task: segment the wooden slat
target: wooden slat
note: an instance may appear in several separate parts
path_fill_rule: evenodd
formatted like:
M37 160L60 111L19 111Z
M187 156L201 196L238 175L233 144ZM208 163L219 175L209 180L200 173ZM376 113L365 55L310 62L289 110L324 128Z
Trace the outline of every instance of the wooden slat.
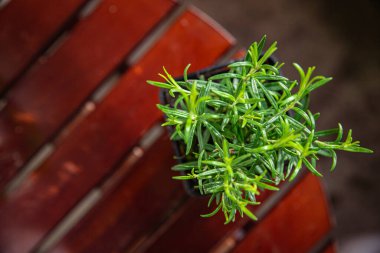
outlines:
M241 218L237 216L236 222L225 225L224 226L225 218L222 212L220 212L211 218L203 218L199 215L211 212L213 209L207 207L208 197L195 197L190 199L182 208L182 212L178 218L156 239L152 240L150 247L145 251L150 253L157 252L157 253L164 252L208 252L220 244L225 237L237 230L245 224L250 221L248 217ZM258 201L264 201L270 194L269 190L260 194ZM257 212L257 207L250 209L254 212Z
M35 0L13 0L5 7L0 12L0 91L6 87L8 83L21 73L24 68L37 56L60 31L64 24L69 21L72 14L76 12L87 0L65 0L57 1Z
M233 252L235 253L244 252L258 252L265 253L270 252L283 253L287 252L292 253L302 253L307 252L327 234L331 228L326 202L324 198L324 193L317 178L313 175L309 174L277 205L267 217L256 225Z
M163 0L154 4L148 0L105 0L90 16L79 23L72 32L66 41L53 56L38 63L26 74L8 94L7 98L8 104L0 113L0 134L2 138L0 146L0 190L12 177L17 171L31 156L63 123L106 76L138 43L146 34L169 11L173 4L170 0Z
M158 239L151 243L150 247L145 252L190 252L207 252L213 248L226 234L237 229L246 220L238 220L237 222L224 225L224 216L220 213L209 219L200 217L200 214L204 214L209 213L212 209L207 209L207 197L201 198L191 198L182 208L182 212L178 218L166 230Z
M156 108L158 90L145 84L147 79L157 79L157 75L163 64L175 75L180 75L188 62L192 63L195 69L209 65L230 48L232 42L231 38L210 26L192 12L186 12L162 37L158 43L145 55L141 61L130 69L121 79L119 83L97 108L95 112L91 114L73 129L57 148L56 152L39 168L14 192L0 204L0 227L8 227L7 231L0 231L0 248L7 252L25 252L44 236L68 211L81 198L110 171L127 151L131 149L152 124L161 118L161 114ZM19 243L21 230L24 234L23 244ZM45 208L54 205L54 210Z
M175 174L170 170L170 166L174 164L172 147L167 136L160 139L141 159L140 161L133 169L108 196L97 204L94 209L50 252L128 252L134 245L140 241L155 228L161 224L168 214L169 210L174 209L183 196L184 192L181 183L170 178Z

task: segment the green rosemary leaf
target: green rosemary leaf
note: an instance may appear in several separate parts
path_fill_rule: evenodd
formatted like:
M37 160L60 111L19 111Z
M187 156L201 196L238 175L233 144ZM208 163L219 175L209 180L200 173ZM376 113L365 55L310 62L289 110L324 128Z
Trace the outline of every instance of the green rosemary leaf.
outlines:
M209 165L210 165L218 167L226 167L226 164L221 162L208 160L205 160L201 162L204 164Z
M321 137L330 136L338 133L339 129L338 128L334 128L332 129L324 130L315 132L315 136L318 138Z
M228 65L228 68L246 67L253 67L252 63L245 61L241 62L235 62Z
M202 121L202 122L208 130L213 137L215 141L218 140L222 140L222 138L223 138L221 133L212 125L206 121Z
M172 179L179 180L187 180L196 178L192 175L187 175L183 176L173 176Z
M259 187L263 189L265 189L273 191L277 191L280 189L276 187L265 183L259 181L255 181L255 182L257 185Z
M265 95L267 99L268 99L272 107L276 109L274 110L278 110L278 105L275 99L266 88L260 81L255 82L257 83Z
M373 150L362 147L361 147L355 145L351 145L353 146L349 146L337 148L337 149L345 151L352 152L366 153L370 154L374 153Z
M279 81L281 82L277 82L275 83L282 92L284 92L282 96L284 97L287 96L291 96L291 92L289 88L284 84L286 83Z
M252 155L250 154L247 154L240 156L235 159L234 158L231 164L231 165L236 166L240 166L238 165L242 166L241 163L248 159L252 157Z
M211 213L207 214L201 214L200 216L204 218L212 217L213 216L219 211L222 206L222 204L219 204Z
M229 78L237 78L241 79L243 77L239 74L235 73L221 73L223 74L218 74L213 76L208 79L211 80L217 80Z
M243 206L239 208L241 208L241 209L244 213L245 214L250 218L253 220L257 220L257 217L248 209L244 206Z
M257 159L248 159L244 161L243 161L238 164L237 164L233 166L240 167L251 167L252 165L253 164L254 164Z
M181 129L181 126L180 125L176 125L175 130L175 131L172 136L176 135L176 137L177 135L180 139L185 140L185 137Z
M300 90L301 90L303 95L306 95L306 89L310 83L309 81L315 69L315 67L308 67L308 69L305 76L303 80L301 80L300 85Z
M373 151L369 149L362 147L360 147L358 143L353 143L349 144L333 142L329 142L315 141L315 142L320 148L329 149L333 149L347 151L352 152L369 153L373 153Z
M217 181L215 182L211 182L203 185L203 190L205 193L206 194L217 193L223 191L224 187L223 185L223 181Z
M234 221L237 209L237 206L233 206L233 207L228 213L227 211L225 212L227 216L226 215L226 220L224 224L226 225L227 224Z
M296 165L289 179L289 181L293 181L298 174L302 166L302 160L303 162L302 158L300 159L299 157Z
M188 77L187 72L188 74L188 69L190 68L191 64L189 64L185 67L183 75L184 81L188 82L186 81L188 81Z
M165 78L169 83L176 84L176 82L174 78L169 74L165 67L163 67L164 72L166 76Z
M315 120L314 115L309 111L311 110L307 110L307 113L309 117L310 121L310 128L314 130L316 128L315 124Z
M172 168L173 171L183 171L190 170L196 167L197 167L197 162L192 161L192 162L183 163L177 164L174 166Z
M284 180L285 179L284 175L285 159L285 151L281 150L279 150L277 155L276 168L276 169L278 173L278 177L276 179L276 184L278 184L280 180Z
M279 74L279 68L276 67L268 64L263 64L261 68L267 70L271 71L274 74L279 76L280 72ZM286 78L281 76L281 77L286 79Z
M223 139L223 151L224 157L225 159L229 157L229 153L228 142L226 139Z
M311 122L308 114L301 109L297 107L293 107L292 110L302 117L306 122L309 125L311 125Z
M201 117L203 120L218 119L224 119L225 117L225 115L223 114L219 114L203 113L201 116Z
M189 113L183 110L179 109L175 109L168 106L158 104L157 107L167 115L170 116L184 118L188 118L189 114Z
M257 52L259 56L261 54L266 42L267 37L268 36L264 35L258 44L257 48Z
M191 126L187 137L185 133L185 138L187 139L186 148L186 154L189 154L191 150L193 143L194 136L195 134L195 130L197 126L197 121L193 121Z
M212 90L212 92L221 97L229 100L233 102L235 101L235 97L232 95L225 92L220 91L216 90Z
M277 42L274 42L268 49L260 59L259 58L258 65L260 66L266 62L271 55L277 50Z
M201 124L197 124L197 134L196 132L197 136L198 144L201 151L202 152L204 151L205 147L205 143L207 143L207 139L206 141L205 138L203 134L203 130Z
M314 138L314 130L312 130L307 139L307 142L306 142L302 152L302 157L305 157L309 155L309 152L308 152L312 144L312 142Z
M282 76L280 76L264 75L255 75L254 77L258 80L275 81L285 81L288 79Z
M247 53L245 57L245 61L249 62L256 63L258 59L257 46L257 42L253 42L249 48L248 47Z
M278 103L280 106L284 106L285 107L287 105L297 101L298 97L295 93L294 95L292 95L288 97L287 97L283 100L278 102Z
M340 142L343 136L343 128L341 124L339 122L338 124L338 132L337 137L335 141L338 142Z
M332 164L330 170L330 171L334 171L335 167L336 169L337 160L337 156L335 151L334 150L330 150L332 159Z
M302 160L305 165L313 174L317 176L322 177L322 174L316 170L314 166L305 158L302 158Z
M217 168L205 171L201 173L197 174L197 177L205 177L216 174L221 173L227 170L225 169L227 168L223 167L221 168Z
M228 107L229 105L230 104L226 102L221 100L215 99L211 100L210 100L206 102L209 106L216 107Z
M207 207L210 207L212 203L213 200L217 198L216 197L217 193L213 193L212 195L211 193L211 196L208 201Z
M303 80L305 79L305 73L301 66L296 63L293 63L293 65L296 69L298 72L300 76L300 79Z
M306 94L308 94L314 90L324 85L328 82L332 80L332 78L325 78L321 80L320 80L317 82L313 83L309 86L306 88L305 93Z
M301 130L308 134L310 134L310 130L303 124L299 122L293 118L289 116L286 115L285 117L289 122L292 128L297 132L301 131Z
M166 89L171 89L172 87L172 85L166 83L154 81L148 80L147 83L154 86Z
M247 98L249 99L244 99L244 102L248 104L253 104L264 101L266 100L262 98ZM253 109L255 109L254 107Z
M232 119L231 114L233 114L229 112L223 120L221 126L221 130L224 131L226 126L229 124L231 117Z

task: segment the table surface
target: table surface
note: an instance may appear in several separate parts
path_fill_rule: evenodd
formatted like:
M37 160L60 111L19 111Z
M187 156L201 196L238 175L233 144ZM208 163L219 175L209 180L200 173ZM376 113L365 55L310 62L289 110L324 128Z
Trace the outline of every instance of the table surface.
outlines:
M331 233L333 227L320 182L314 176L304 175L292 184L284 185L282 191L275 194L263 193L261 197L264 203L254 210L260 217L259 223L246 218L238 219L234 224L224 225L221 214L211 219L203 219L198 215L208 212L206 198L188 197L180 183L170 178L176 174L169 169L174 164L172 148L167 133L159 126L163 116L155 107L158 102L158 90L146 84L147 79L156 79L163 66L175 75L180 75L187 64L191 62L193 71L206 67L229 58L236 48L234 38L221 27L197 9L167 0L152 1L144 0L110 0L98 1L70 0L58 2L42 0L12 0L0 9L0 191L0 252L245 252L249 251L268 252L333 252Z

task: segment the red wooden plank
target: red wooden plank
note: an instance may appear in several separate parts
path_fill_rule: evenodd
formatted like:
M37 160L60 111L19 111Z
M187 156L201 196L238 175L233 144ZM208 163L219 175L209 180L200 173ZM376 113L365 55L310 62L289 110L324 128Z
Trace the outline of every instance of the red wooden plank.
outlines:
M224 215L220 212L212 218L204 218L200 217L200 214L205 214L214 210L207 207L208 197L195 197L190 199L182 208L182 212L179 218L170 225L165 232L161 234L158 238L151 242L150 247L145 252L153 253L168 252L208 252L223 241L229 233L230 234L238 229L251 220L246 217L242 218L238 217L234 223L224 225L225 219ZM259 196L259 201L264 201L271 194L268 190ZM257 207L250 209L254 212L257 211Z
M110 171L127 151L131 149L151 125L161 118L161 114L154 105L158 102L157 95L158 90L145 84L146 79L157 79L157 75L163 64L175 75L179 75L188 62L192 63L195 69L209 65L224 53L231 45L230 37L211 27L203 20L198 18L194 13L186 12L162 37L158 43L145 55L141 61L130 69L115 88L97 108L95 112L91 114L73 129L57 148L56 152L39 168L14 192L0 204L0 227L7 227L6 231L0 231L0 248L7 252L23 252L29 249L49 231L67 212L81 198ZM20 231L25 232L24 244L20 244ZM54 206L54 209L46 209L50 206Z
M207 197L201 198L191 198L182 208L182 212L179 218L173 222L170 227L168 227L164 234L160 236L156 241L152 242L149 248L145 251L150 253L155 252L207 252L215 246L218 242L224 238L226 234L237 229L246 219L237 221L237 222L224 225L224 216L220 213L210 219L200 217L200 214L204 214L209 213L212 209L207 209Z
M263 253L270 252L283 253L287 252L292 253L301 253L308 252L331 228L327 206L319 181L315 176L309 174L273 209L271 213L253 228L239 245L233 252L235 253L244 252L259 252Z
M26 66L47 44L59 31L70 18L71 15L76 12L81 5L88 0L67 0L61 1L31 0L13 0L5 7L0 12L0 91L6 87L7 83L16 77Z
M8 104L0 113L0 135L3 139L0 143L0 188L6 184L18 170L31 156L62 124L107 75L138 43L146 34L168 11L174 4L169 0L162 0L154 4L148 0L106 0L101 3L92 15L80 22L75 28L68 39L56 53L51 57L39 62L26 74L8 94L7 98Z
M166 217L169 210L174 209L184 195L184 191L180 182L170 179L174 175L169 169L174 164L172 146L167 137L160 139L141 159L140 161L133 169L107 197L97 204L94 208L51 252L128 252L135 244L141 240L155 228L159 226Z

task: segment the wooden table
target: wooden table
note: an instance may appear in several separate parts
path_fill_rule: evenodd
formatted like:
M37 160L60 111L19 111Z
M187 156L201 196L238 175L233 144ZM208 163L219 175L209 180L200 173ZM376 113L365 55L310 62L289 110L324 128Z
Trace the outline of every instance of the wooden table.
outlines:
M0 252L228 252L334 252L331 236L332 224L319 180L308 175L291 185L283 185L283 191L272 195L262 194L263 204L256 212L261 218L255 223L245 218L225 226L221 215L211 219L202 219L199 214L209 212L206 207L207 199L187 196L180 183L172 180L173 152L167 135L159 125L163 117L154 105L158 102L158 90L145 84L146 79L156 79L163 65L173 74L180 75L189 62L194 71L227 58L233 53L235 41L231 35L197 9L167 0L105 0L101 1L75 0L54 1L44 0L13 0L0 9L0 216Z

